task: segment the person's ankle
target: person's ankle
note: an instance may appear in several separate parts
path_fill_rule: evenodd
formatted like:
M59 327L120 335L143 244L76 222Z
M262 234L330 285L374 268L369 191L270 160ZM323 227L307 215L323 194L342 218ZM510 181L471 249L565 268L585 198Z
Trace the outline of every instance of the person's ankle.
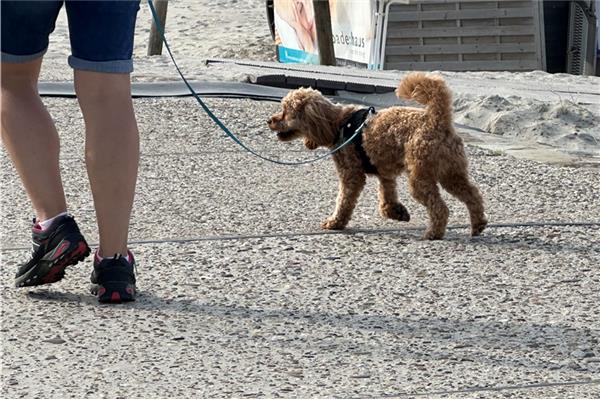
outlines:
M48 218L37 218L36 216L35 223L35 227L38 228L43 231L47 230L53 223L56 220L63 216L68 215L68 212L65 211Z
M102 254L100 249L97 249L94 256L94 260L98 263L105 259L114 259L120 256L121 256L130 264L133 258L132 254L129 250L125 250L122 254L121 252L116 252L111 256L105 256L104 252Z

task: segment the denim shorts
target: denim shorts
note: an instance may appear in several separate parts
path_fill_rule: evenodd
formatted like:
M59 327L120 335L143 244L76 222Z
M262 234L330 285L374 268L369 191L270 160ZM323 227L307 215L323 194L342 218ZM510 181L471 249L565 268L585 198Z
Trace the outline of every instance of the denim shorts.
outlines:
M54 30L57 17L64 2L67 14L72 55L68 59L69 65L75 69L111 73L129 73L133 71L132 52L136 17L139 9L139 0L87 1L52 1L48 0L36 1L2 1L0 2L1 26L1 61L11 63L23 63L42 57L48 48L50 33Z

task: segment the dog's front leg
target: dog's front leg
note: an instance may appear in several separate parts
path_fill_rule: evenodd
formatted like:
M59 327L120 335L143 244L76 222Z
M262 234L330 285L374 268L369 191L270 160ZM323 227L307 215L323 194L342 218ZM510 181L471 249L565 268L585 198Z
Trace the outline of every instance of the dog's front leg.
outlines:
M396 178L387 176L379 176L379 209L382 216L386 218L407 222L410 221L410 214L404 205L398 201L398 198L396 188Z
M366 175L363 173L358 173L352 176L340 176L340 182L338 195L334 214L322 223L322 228L332 230L340 230L344 229L350 220L360 194L366 183Z

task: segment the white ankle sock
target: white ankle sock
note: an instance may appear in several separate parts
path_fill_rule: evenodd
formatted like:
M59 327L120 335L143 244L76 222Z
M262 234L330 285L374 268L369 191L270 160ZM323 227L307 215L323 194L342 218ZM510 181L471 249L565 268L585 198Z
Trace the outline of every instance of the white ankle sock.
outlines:
M46 230L57 218L64 216L68 214L68 212L63 212L51 218L40 222L41 221L37 221L37 224L41 227L42 231Z

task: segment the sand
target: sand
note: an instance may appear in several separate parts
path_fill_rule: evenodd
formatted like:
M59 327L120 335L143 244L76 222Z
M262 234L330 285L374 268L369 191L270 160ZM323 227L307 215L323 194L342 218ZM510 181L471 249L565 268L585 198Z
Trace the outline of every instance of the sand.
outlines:
M567 100L563 101L553 102L524 99L518 95L506 97L495 95L487 96L461 96L454 102L455 112L455 121L475 127L496 135L513 137L561 148L572 152L600 156L600 114L596 106L592 107Z
M459 95L455 95L454 108L456 122L472 126L493 134L560 148L570 152L600 157L600 81L598 77L577 76L565 74L550 74L540 71L518 73L493 73L487 72L466 74L462 76L484 77L490 81L490 86L486 92L477 87L467 91L463 89ZM510 85L520 86L511 90Z
M235 0L213 1L173 0L169 2L167 15L166 34L179 64L190 79L197 80L235 79L231 76L207 76L208 72L204 65L204 60L208 58L232 58L271 61L275 60L275 47L268 27L264 0ZM152 17L147 3L142 0L137 20L133 54L135 70L132 76L133 81L153 81L178 80L179 78L164 50L162 56L147 57L147 47ZM52 81L72 80L72 74L69 68L64 69L70 52L66 14L63 8L60 14L55 31L52 35L48 53L45 58L45 68L42 72L41 80Z

